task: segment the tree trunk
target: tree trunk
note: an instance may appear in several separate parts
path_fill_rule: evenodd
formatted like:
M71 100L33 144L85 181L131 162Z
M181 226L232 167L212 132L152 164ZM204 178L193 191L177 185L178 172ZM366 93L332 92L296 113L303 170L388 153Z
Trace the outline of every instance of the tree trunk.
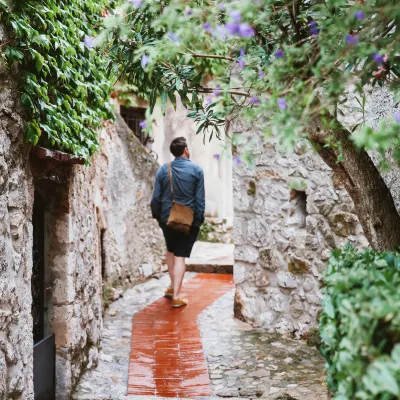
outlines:
M400 216L397 211L391 194L380 173L366 151L357 149L350 137L351 133L332 117L327 115L324 124L320 117L315 117L310 120L309 129L309 139L316 147L319 154L325 162L333 171L344 185L354 203L355 209L366 236L372 248L376 250L393 250L400 246ZM337 150L331 147L324 147L328 138L330 143L338 145ZM337 161L340 153L342 162Z

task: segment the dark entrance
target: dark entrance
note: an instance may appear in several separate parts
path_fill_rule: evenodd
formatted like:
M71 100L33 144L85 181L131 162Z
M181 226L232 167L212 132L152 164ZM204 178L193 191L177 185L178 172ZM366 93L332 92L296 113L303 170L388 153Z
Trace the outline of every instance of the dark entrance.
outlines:
M31 285L32 291L32 307L33 329L34 351L34 384L35 400L55 400L55 340L54 335L46 335L45 322L45 256L45 208L43 199L39 193L35 192L32 221L33 227L33 265Z

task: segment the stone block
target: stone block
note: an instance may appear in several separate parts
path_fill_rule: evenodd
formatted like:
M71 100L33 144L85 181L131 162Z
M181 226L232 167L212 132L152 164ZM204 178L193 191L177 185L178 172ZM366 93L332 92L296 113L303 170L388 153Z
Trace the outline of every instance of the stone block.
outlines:
M295 276L287 272L282 271L278 271L277 273L278 285L283 288L287 288L292 289L297 288L299 284Z
M311 272L311 266L309 262L294 255L291 255L288 264L288 271L293 274L307 274Z
M252 246L236 246L234 252L234 259L240 261L244 261L250 263L257 263L259 255L258 249Z
M248 222L247 231L247 243L256 247L265 247L271 244L271 226L266 223L262 218L258 218L256 219L252 219Z
M357 227L358 221L357 217L353 214L348 213L344 212L338 212L328 216L328 220L333 230L336 234L340 236L345 237L357 234Z
M143 274L146 278L152 275L153 273L153 265L151 264L143 264L142 263L141 268Z
M283 254L278 251L274 249L268 248L264 248L259 250L259 262L260 266L270 271L275 271L282 270L286 267L287 263L284 259Z

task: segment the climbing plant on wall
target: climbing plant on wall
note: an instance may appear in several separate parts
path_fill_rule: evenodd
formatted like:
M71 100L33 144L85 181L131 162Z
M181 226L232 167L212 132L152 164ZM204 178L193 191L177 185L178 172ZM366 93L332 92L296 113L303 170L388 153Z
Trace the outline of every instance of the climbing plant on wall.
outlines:
M67 0L13 1L9 2L2 0L0 4L1 22L8 32L9 40L0 48L3 61L10 65L17 64L22 105L27 109L28 116L25 132L25 141L73 153L86 159L98 148L97 131L101 124L101 120L108 119L112 116L112 108L108 102L111 86L102 55L94 49L93 38L102 26L104 17L109 13L106 7L113 5L111 0Z

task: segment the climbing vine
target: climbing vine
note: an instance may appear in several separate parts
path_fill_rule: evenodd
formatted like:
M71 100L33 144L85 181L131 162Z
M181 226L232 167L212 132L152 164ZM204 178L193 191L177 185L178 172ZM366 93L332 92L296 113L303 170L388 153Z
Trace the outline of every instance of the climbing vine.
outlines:
M0 9L1 23L8 29L9 41L1 44L0 50L3 62L18 66L19 87L22 102L28 113L25 135L26 142L70 152L86 159L98 148L97 132L102 120L111 118L113 112L108 100L112 88L102 56L94 47L92 38L103 25L103 18L107 13L107 6L112 6L112 0L70 0L10 1L0 0Z

